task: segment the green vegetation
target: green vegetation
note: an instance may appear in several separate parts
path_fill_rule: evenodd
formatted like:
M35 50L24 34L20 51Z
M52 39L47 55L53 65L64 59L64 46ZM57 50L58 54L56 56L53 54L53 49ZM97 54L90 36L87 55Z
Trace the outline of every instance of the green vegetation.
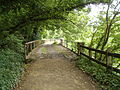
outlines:
M78 67L89 74L90 76L91 74L91 78L92 76L94 80L95 79L98 83L99 81L100 87L101 89L104 90L119 90L120 88L120 76L112 75L114 74L110 72L112 71L105 70L107 69L102 66L96 63L91 61L86 58L82 57L82 58L77 60L76 65Z
M0 44L1 46L4 45L1 49L0 47L0 90L10 90L10 89L15 87L15 86L19 81L21 75L24 70L23 65L24 59L23 54L24 48L23 50L22 40L18 39L21 37L17 38L17 37L13 35L9 35L8 37L3 40L1 40Z
M0 0L0 89L3 90L10 90L10 88L14 87L17 82L19 81L19 78L23 70L24 62L24 43L30 41L32 41L38 39L45 39L43 38L50 39L48 38L53 39L64 38L65 40L85 42L85 44L91 47L102 50L106 50L111 47L111 52L116 53L120 53L120 30L119 32L120 25L120 21L119 23L120 17L120 12L118 8L120 3L119 0L115 3L112 3L112 0ZM92 20L95 18L91 18L89 14L91 10L90 6L88 5L93 4L101 4L99 3L103 3L101 6L107 5L107 10L103 10L97 15L96 20ZM113 59L113 62L114 66L118 65L120 61L119 59ZM103 56L96 54L95 55L97 59L99 58L103 59ZM70 44L71 48L75 45ZM46 52L44 49L41 51Z
M0 90L9 90L11 88L15 87L16 83L18 83L22 72L23 72L24 68L23 70L23 61L24 59L20 54L13 51L9 49L5 49L7 50L1 50L0 53Z

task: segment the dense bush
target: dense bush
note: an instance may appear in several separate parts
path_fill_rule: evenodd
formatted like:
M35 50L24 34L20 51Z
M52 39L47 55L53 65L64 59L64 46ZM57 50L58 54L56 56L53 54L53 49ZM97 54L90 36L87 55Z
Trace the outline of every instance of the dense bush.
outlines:
M19 54L11 50L7 49L5 50L1 50L0 53L0 90L9 90L9 89L14 87L17 82L18 84L19 78L20 77L22 70L23 72L23 60L24 60L23 56L22 56Z
M97 64L97 63L90 61L87 59L83 57L80 59L79 58L77 62L76 63L77 67L78 67L83 70L89 74L96 80L100 83L100 88L101 86L102 90L120 90L120 77L112 74L110 71L106 70L106 68L102 66Z
M22 42L24 41L19 37L18 39L17 36L11 35L7 36L9 37L0 40L0 90L10 90L10 89L15 87L15 86L19 81L21 75L24 70L23 67L24 56L23 55L24 50Z
M8 48L18 53L23 54L24 50L24 48L22 47L24 47L22 43L23 41L23 37L21 36L16 36L13 34L9 35L9 36L5 38L0 40L0 44L2 49L4 48L4 49Z

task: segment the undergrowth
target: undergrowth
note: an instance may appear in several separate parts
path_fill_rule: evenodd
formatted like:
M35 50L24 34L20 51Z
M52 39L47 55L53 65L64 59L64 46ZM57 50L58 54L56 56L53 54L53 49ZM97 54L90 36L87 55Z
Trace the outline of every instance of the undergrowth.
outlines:
M23 62L24 58L20 55L19 54L14 52L14 51L6 49L7 50L1 50L0 53L0 90L10 90L10 89L15 87L15 86L19 81L19 79L23 70Z
M106 70L106 68L92 61L91 61L84 57L82 57L82 58L77 60L76 62L76 66L78 67L90 75L92 75L90 76L94 78L92 79L95 79L98 83L99 81L100 87L101 89L104 90L120 90L120 77L112 74L110 71Z
M22 40L13 35L8 36L7 38L0 40L0 90L10 90L15 87L18 82L20 81L20 77L22 73L24 70L23 66L24 64L23 65L24 59L24 51L23 47Z

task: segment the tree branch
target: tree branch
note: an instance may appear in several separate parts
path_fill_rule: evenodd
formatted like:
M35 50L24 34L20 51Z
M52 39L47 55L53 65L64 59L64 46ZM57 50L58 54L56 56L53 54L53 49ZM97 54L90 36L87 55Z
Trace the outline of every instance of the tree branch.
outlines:
M63 17L49 17L45 18L40 18L32 19L24 22L20 22L22 23L18 26L14 27L13 28L9 30L9 34L12 34L18 30L13 30L16 29L21 28L25 26L25 25L30 23L43 21L48 20L60 19L61 20L67 20Z
M33 20L34 21L41 21L46 20L51 18L39 18L39 20L38 19L34 20L35 17L38 17L44 15L50 15L52 13L58 12L59 13L67 11L70 11L76 8L81 7L82 8L89 4L95 4L98 2L90 2L86 3L77 3L77 5L74 4L66 8L61 7L63 6L60 7L60 6L49 9L50 10L42 11L40 12L31 16L28 17L30 18L28 18L24 20L24 19L21 21L16 25L12 27L7 28L9 29L4 30L4 29L0 31L10 31L10 33L13 29L13 31L18 28L20 28L24 26L28 23L32 21ZM56 16L55 14L54 16ZM52 12L51 13L51 11L52 11Z

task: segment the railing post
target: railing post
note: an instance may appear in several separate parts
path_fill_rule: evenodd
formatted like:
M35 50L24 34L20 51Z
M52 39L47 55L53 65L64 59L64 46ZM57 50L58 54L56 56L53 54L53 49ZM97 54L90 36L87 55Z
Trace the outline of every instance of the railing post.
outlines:
M32 50L32 43L30 43L30 53Z
M27 56L30 51L29 44L27 44Z
M79 56L80 54L80 42L77 42L77 52Z
M106 65L109 66L107 65L112 66L113 62L112 61L112 57L107 54L110 52L111 52L111 48L109 48L105 51L107 52L106 55Z
M29 44L25 44L25 60L27 56L30 51Z
M35 41L33 44L33 48L35 48Z
M31 44L32 47L32 51L34 48L33 43L31 43L32 45Z
M27 52L27 45L25 43L24 47L24 51L25 55L24 57L26 60Z
M81 52L83 52L83 48L79 45L84 45L86 43L82 42L79 42L77 43L78 55L80 55L81 58Z
M89 57L93 58L92 57L92 50L89 49ZM92 46L88 47L91 48L91 47ZM90 60L91 60L91 59L90 58Z
M37 47L37 43L35 41L35 47Z
M27 55L30 51L30 47L28 43L27 46Z
M64 45L64 40L62 39L60 39L60 44L63 45Z

